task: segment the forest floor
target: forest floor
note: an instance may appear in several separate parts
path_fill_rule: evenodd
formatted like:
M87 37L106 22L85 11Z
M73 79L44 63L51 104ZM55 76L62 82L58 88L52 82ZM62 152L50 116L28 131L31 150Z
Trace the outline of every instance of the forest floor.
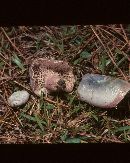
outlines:
M27 27L23 26L15 27L1 27L0 30L0 107L0 143L56 143L78 143L117 142L121 143L130 142L130 101L127 99L123 104L111 109L103 109L95 107L81 101L77 97L77 87L83 75L87 73L101 74L114 76L130 82L130 25L114 24L112 25L90 25L82 26L84 25L66 26L39 26ZM72 93L61 95L56 95L53 99L47 98L38 98L31 94L29 101L23 106L14 109L8 105L7 100L14 91L21 90L26 90L31 91L28 67L29 60L38 57L46 57L44 56L54 57L55 59L66 60L73 66L74 74L76 77L76 83Z

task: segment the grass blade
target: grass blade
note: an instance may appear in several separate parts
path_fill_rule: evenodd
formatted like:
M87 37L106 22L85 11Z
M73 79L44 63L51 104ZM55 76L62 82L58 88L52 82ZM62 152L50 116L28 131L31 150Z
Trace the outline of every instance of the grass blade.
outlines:
M115 132L120 132L128 130L130 130L130 126L125 126L117 128L114 132L117 133Z
M77 138L68 138L66 141L66 143L81 143L81 139Z
M21 69L22 69L23 72L25 70L24 66L21 61L15 53L12 58L12 61Z
M33 117L29 115L27 115L23 113L22 112L20 116L29 120L32 121L36 122L36 121L35 117Z
M35 114L35 118L39 126L42 131L43 133L44 131L44 129L41 121L39 117L37 117L39 116Z

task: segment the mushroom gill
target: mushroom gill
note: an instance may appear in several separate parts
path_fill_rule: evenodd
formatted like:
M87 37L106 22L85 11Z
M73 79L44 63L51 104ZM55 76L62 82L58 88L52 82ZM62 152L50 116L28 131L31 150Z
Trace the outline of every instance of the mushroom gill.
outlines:
M34 60L33 61L29 68L30 82L32 89L36 95L40 96L42 91L46 96L48 92L49 93L60 91L71 92L73 89L75 81L75 78L73 73L72 68L68 63L69 62L57 60L45 58L38 58Z

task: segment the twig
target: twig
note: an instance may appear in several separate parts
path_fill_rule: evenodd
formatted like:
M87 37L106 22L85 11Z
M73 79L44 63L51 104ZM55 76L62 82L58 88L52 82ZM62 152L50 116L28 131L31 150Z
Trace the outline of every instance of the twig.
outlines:
M3 96L0 94L0 96L3 100L8 108L13 112L17 120L22 127L23 127L23 126L17 115L10 106Z
M5 58L0 52L0 55L2 58L0 58L1 60L11 68L12 68L10 64L4 60L6 59ZM2 59L3 57L4 59Z
M124 35L124 37L127 43L129 42L127 36L123 27L121 23L120 26Z
M18 73L11 77L5 74L6 77L2 77L3 73L1 76L0 82L1 80L7 80L1 83L0 84L0 86L9 81L14 79L21 78L27 78L22 76L18 77L15 75L19 75L21 72ZM4 72L4 71L3 70L3 72ZM23 73L24 72L22 72L22 73Z
M122 75L126 81L127 79L123 72L122 71L117 65L113 58L110 54L112 54L111 49L110 51L109 47L107 47L110 53L109 54L105 46L100 38L96 32L92 25L90 25L91 28L94 33L104 48L110 58L112 62L118 70Z
M9 122L7 122L3 120L1 121L0 122L1 123L8 124L8 125L16 127L16 125Z
M108 143L108 140L110 142L119 143L123 143L123 142L117 139L117 140L104 137L102 139L102 143L105 139Z
M104 29L99 26L96 26L106 33L113 37L117 39L123 43L124 43L121 39L115 36L115 35ZM108 26L108 28L109 28L109 27Z
M113 44L113 46L121 51L122 51L122 55L126 57L128 60L129 62L130 60L130 58L127 56L128 55L121 50L127 45L129 44L127 43L126 42L120 50L115 44L113 40L108 36L106 36ZM100 29L101 29L101 28L100 27Z
M126 40L122 34L112 27L106 26L118 34L126 41Z
M5 30L1 27L1 29L4 34L12 46L24 59L25 60L26 60L23 55L20 51L11 40L7 34L6 34Z
M79 58L80 53L85 49L89 42L93 40L95 36L93 34L89 40L87 40L87 41L82 47L82 49L81 47L77 54L73 57L73 60L77 58L78 56Z
M111 53L112 55L111 49L110 51L109 47L107 47L110 53L110 54L108 52L108 54L112 62L118 70L122 75L127 82L127 79L123 72L122 71L117 65L112 56L110 55Z

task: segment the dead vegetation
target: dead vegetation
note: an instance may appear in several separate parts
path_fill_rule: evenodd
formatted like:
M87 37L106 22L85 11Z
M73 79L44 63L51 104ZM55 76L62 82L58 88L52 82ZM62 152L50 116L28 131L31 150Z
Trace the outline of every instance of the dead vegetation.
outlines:
M79 25L73 26L50 26L38 27L40 26L28 27L23 26L6 28L5 26L0 28L0 143L7 143L73 143L104 142L113 142L122 143L130 141L130 101L127 99L122 105L117 107L117 109L110 109L108 110L96 108L78 100L76 90L78 84L83 74L88 73L96 73L115 76L130 82L130 25L114 24L116 25L89 25L83 26ZM69 94L57 95L53 97L44 98L38 98L31 90L29 82L30 81L29 76L28 67L32 59L39 57L51 57L57 59L68 61L73 66L76 79L76 83L73 92ZM10 95L15 91L24 89L27 90L31 95L31 96L27 104L19 108L13 109L8 105L7 100Z

